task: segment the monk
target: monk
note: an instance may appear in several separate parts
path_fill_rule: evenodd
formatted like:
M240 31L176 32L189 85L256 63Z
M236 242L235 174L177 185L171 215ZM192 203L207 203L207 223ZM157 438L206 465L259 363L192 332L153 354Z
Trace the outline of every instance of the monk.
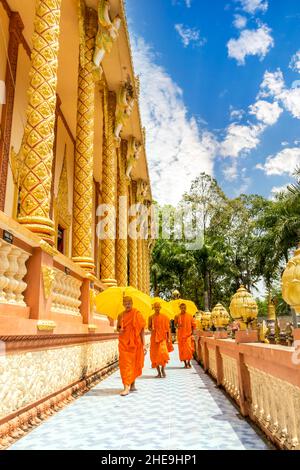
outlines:
M184 368L191 368L191 361L193 357L194 351L193 331L196 329L196 322L192 315L188 314L186 310L186 304L182 303L180 306L180 314L177 319L178 335L178 341L180 361L183 361L185 365Z
M127 396L131 392L137 391L135 385L136 378L142 375L142 370L144 366L144 357L146 353L144 329L147 323L139 311L133 308L133 302L131 297L124 297L123 301L124 311L118 318L117 327L119 334L119 366L124 389L120 396Z
M164 315L160 313L161 309L161 304L157 301L153 306L155 313L149 319L148 328L151 332L150 355L151 360L152 364L152 368L156 368L158 373L157 378L166 378L165 367L169 360L168 344L171 340L170 333L170 323L168 318Z

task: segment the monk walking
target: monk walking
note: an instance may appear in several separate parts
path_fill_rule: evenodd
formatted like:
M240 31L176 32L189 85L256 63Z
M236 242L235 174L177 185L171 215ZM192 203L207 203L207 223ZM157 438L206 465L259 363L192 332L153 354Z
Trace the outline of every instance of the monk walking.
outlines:
M155 313L149 319L148 328L151 332L150 356L152 364L152 368L156 368L158 373L157 378L165 378L166 376L165 367L169 360L168 343L172 342L171 341L170 332L170 323L168 318L164 315L160 313L161 309L161 306L159 302L157 302L153 305Z
M180 306L180 314L177 319L178 335L178 341L180 361L183 361L185 365L184 368L191 368L191 361L193 357L194 351L193 331L196 327L196 323L192 315L188 314L186 311L186 304L182 303Z
M139 311L133 308L133 302L131 297L123 297L124 312L118 317L117 328L119 332L119 366L124 389L120 396L127 396L131 392L136 391L135 382L136 378L142 375L142 370L144 366L144 357L146 352L144 330L147 323Z

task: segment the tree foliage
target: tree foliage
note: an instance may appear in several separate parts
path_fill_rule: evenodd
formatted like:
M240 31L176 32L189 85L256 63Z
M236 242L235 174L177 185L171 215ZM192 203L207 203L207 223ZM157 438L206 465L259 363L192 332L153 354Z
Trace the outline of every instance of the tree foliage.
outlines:
M215 180L203 173L193 181L189 194L184 194L181 204L184 208L197 206L197 223L202 232L202 244L194 249L187 248L184 239L177 239L172 231L176 218L176 209L168 206L167 210L173 214L169 231L169 237L165 239L166 230L160 227L159 234L152 256L152 286L156 295L161 295L168 299L174 289L179 289L182 296L194 300L201 309L211 308L220 301L228 308L232 296L241 284L256 294L263 279L268 295L278 298L278 305L282 314L287 312L287 307L280 295L279 280L292 251L300 240L300 191L296 183L287 193L278 194L274 200L269 200L257 195L242 195L234 199L227 198ZM266 311L266 306L262 300L260 306L262 313Z

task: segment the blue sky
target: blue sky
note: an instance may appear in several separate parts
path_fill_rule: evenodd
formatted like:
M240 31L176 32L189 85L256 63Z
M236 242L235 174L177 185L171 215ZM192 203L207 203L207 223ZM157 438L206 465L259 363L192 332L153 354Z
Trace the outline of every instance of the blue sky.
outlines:
M154 197L161 203L177 203L184 191L188 190L192 179L203 170L214 175L228 196L233 197L243 192L261 194L267 197L291 181L294 168L300 163L300 89L296 84L300 77L300 0L127 0L126 4L136 73L141 75L141 106L143 122L147 130L147 150Z

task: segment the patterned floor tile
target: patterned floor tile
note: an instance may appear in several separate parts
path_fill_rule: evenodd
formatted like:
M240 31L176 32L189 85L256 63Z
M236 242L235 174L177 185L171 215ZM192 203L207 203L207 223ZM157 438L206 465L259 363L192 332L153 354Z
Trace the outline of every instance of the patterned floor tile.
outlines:
M229 449L233 450L254 449L268 449L269 447L250 425L247 421L239 418L237 409L215 385L195 362L191 370L184 370L178 359L177 347L171 357L166 379L154 379L155 373L150 367L149 354L147 357L143 375L137 382L138 391L125 398L118 396L122 388L119 371L112 375L93 389L42 424L12 446L12 450L29 449L37 450L46 449L123 450L127 449L180 450Z

